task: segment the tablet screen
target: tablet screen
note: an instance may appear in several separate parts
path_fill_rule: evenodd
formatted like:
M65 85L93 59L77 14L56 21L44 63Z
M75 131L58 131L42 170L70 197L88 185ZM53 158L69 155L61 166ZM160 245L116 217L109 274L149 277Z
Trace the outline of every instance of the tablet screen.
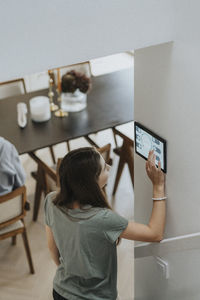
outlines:
M158 167L158 161L162 162L161 163L161 168L166 174L166 141L142 125L137 122L134 123L135 131L135 152L144 158L147 159L150 150L154 150L154 154L156 155L156 160L155 162Z

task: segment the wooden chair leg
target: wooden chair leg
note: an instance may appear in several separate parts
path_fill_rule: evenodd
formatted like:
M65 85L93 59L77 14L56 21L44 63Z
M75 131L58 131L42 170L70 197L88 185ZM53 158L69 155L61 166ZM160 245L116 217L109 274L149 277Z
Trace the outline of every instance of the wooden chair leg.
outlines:
M100 148L100 146L96 144L96 142L91 139L88 135L84 136L84 137L88 142L88 143L97 148Z
M56 164L55 154L54 153L53 146L49 146L49 148L51 155L53 163Z
M134 160L133 153L133 149L129 148L128 156L128 160L127 161L129 170L132 183L133 187L134 190Z
M122 158L124 157L120 157L119 163L117 171L117 173L115 181L113 190L112 195L114 196L116 192L119 182L121 176L125 163L124 159Z
M116 135L114 131L114 128L112 128L113 135L116 148L117 147L118 147Z
M114 149L114 154L115 152L118 156L119 154L120 159L118 167L117 174L115 182L113 191L113 195L115 194L122 171L125 163L129 164L128 165L129 170L132 182L133 187L134 189L134 159L133 152L134 144L133 140L126 136L115 128L114 126L112 129L114 137L115 135L119 135L123 140L123 142L122 147Z
M12 245L16 245L16 240L17 236L16 235L12 237Z
M68 141L66 141L67 145L67 151L70 152L71 150L70 146L70 142Z
M27 257L30 270L30 273L33 274L35 273L32 260L30 249L27 236L26 232L26 228L22 234L22 236L23 240L26 253Z
M43 172L39 165L38 168L37 177L36 188L34 200L33 218L33 221L36 221L38 217L39 208L40 208L41 199L43 188L42 184L43 180Z
M37 221L39 209L41 200L42 192L42 188L41 186L37 181L36 186L35 198L34 202L33 217L33 221Z

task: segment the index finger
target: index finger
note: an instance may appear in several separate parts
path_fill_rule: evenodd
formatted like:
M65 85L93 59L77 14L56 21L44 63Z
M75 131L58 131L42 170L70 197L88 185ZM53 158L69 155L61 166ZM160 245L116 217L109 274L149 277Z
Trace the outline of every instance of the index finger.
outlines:
M150 150L148 156L148 160L152 160L154 154L154 150L152 150L154 149Z

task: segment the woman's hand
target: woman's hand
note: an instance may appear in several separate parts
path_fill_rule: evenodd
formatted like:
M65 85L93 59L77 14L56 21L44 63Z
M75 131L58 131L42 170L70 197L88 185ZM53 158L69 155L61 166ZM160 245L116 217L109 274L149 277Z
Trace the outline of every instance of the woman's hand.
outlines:
M156 155L155 157L154 150L151 150L149 153L147 162L146 163L146 171L148 176L152 182L153 186L156 187L164 187L165 181L165 176L161 169L161 164L159 160L158 165L158 167L156 166L155 161Z
M130 221L129 222L127 228L122 232L121 237L126 239L142 241L151 242L158 242L162 240L165 226L165 200L159 200L159 198L164 198L165 176L161 169L161 165L160 161L157 168L155 164L155 156L153 150L149 152L148 159L146 163L146 171L148 176L153 184L153 198L158 198L157 201L153 201L153 205L151 217L148 225L146 225Z

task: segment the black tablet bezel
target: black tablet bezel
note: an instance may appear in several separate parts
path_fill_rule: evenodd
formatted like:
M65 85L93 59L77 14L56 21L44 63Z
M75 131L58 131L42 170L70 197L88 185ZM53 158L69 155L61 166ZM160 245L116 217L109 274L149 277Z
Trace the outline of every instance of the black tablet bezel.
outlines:
M163 143L163 148L164 154L163 152L164 164L164 168L162 168L163 172L166 173L167 173L167 144L166 140L162 138L144 126L138 122L134 122L134 130L135 152L136 153L140 156L146 160L148 159L136 150L136 126L137 126L148 133L149 134L153 137L157 139Z

